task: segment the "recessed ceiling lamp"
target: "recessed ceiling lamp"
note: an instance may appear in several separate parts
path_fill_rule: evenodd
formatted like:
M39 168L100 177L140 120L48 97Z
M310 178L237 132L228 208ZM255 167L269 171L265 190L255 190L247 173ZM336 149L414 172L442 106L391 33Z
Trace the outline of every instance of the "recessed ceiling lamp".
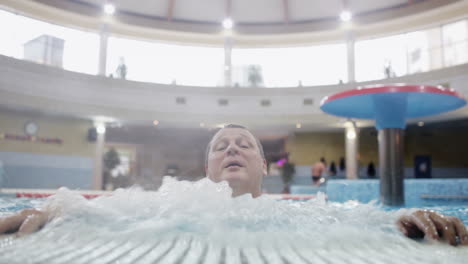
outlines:
M352 14L351 12L347 10L343 10L340 14L340 18L343 22L347 22L351 20L352 18Z
M106 130L106 126L105 125L101 123L101 124L96 125L96 132L99 134L105 134Z
M105 13L109 15L113 15L114 14L116 9L114 5L110 3L106 3L103 8Z
M346 137L349 139L355 139L356 137L357 136L355 131L353 130L351 130L346 133Z
M223 20L222 24L225 30L226 29L232 29L234 25L234 23L232 19L231 18L227 18Z
M153 123L154 126L156 126L160 123L159 122L158 120L154 120Z
M298 129L302 127L301 123L297 123L296 125L296 129L297 127Z

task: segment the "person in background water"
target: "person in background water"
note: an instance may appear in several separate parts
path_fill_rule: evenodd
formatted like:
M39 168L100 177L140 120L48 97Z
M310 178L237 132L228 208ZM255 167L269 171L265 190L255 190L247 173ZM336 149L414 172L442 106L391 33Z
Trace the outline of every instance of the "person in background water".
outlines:
M324 157L321 157L319 162L315 163L312 167L312 182L314 186L319 186L325 182L325 180L323 177L323 175L326 171L326 162Z
M346 166L345 165L345 161L344 157L341 157L339 163L339 170L341 171L345 171Z
M336 165L334 161L333 160L330 164L329 169L330 176L335 176L337 174L337 170Z
M375 178L376 174L376 171L374 163L371 161L368 165L367 170L367 174L368 178Z
M206 177L215 182L227 181L233 192L233 197L248 194L258 198L261 194L261 186L263 178L267 173L267 166L263 149L258 139L254 137L252 133L244 127L237 125L227 125L216 133L208 145L206 152L206 160L205 165ZM455 217L445 216L434 211L418 210L399 218L396 224L401 232L408 237L413 238L424 237L429 240L439 240L454 245L468 245L468 233L462 221ZM53 218L54 212L31 209L25 209L11 216L0 218L0 233L11 232L17 232L17 235L24 235L38 230Z

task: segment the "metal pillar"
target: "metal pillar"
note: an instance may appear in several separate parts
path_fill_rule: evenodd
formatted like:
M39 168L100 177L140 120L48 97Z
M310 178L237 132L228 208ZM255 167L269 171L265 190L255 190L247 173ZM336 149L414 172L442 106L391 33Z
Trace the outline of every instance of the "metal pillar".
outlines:
M399 128L385 128L378 131L379 155L380 192L380 199L384 205L398 206L404 204L404 161L403 163L404 130Z

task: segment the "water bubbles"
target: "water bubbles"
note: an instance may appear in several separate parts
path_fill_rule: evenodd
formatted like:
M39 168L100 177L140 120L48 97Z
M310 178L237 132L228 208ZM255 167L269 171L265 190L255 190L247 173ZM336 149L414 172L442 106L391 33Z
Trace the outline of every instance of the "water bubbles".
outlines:
M164 177L162 187L156 192L144 191L138 187L116 190L110 195L87 200L77 193L61 188L56 195L47 199L43 206L58 211L56 219L41 231L23 240L0 243L0 252L13 252L8 255L18 258L19 253L25 259L48 259L44 252L56 252L58 242L63 244L63 253L56 253L58 259L67 259L67 253L86 262L92 255L96 263L120 255L120 263L132 263L133 259L164 260L179 260L187 257L194 258L193 263L204 263L196 258L202 258L209 262L236 262L253 263L257 260L296 263L306 259L332 263L353 259L356 264L371 259L389 259L402 262L414 256L421 263L442 261L453 263L468 256L468 251L458 251L438 244L422 245L404 237L396 231L395 221L399 214L410 210L384 211L374 203L363 204L353 201L342 203L327 202L325 195L319 193L316 198L305 202L275 200L265 194L255 199L249 194L231 198L232 192L227 182L215 183L206 178L195 182L179 181L171 177ZM128 250L128 254L121 254L122 249ZM73 248L80 249L79 257ZM42 248L35 247L39 242ZM389 257L381 258L386 253Z
M373 204L361 204L351 201L341 204L327 202L324 194L318 194L316 199L312 199L306 202L278 201L265 196L254 199L249 193L235 198L231 197L232 191L226 182L215 183L206 178L195 182L179 181L171 177L164 177L162 187L156 192L146 192L137 187L115 190L111 196L104 196L91 200L85 200L79 195L67 189L60 189L57 195L48 199L44 206L54 208L60 212L61 217L73 222L83 221L88 225L99 230L114 230L112 232L137 233L151 232L155 233L194 234L201 235L209 239L216 237L227 242L231 241L233 236L239 233L254 234L307 234L311 237L320 237L336 228L350 230L363 228L379 232L393 225L394 217L389 216L388 212L381 211Z

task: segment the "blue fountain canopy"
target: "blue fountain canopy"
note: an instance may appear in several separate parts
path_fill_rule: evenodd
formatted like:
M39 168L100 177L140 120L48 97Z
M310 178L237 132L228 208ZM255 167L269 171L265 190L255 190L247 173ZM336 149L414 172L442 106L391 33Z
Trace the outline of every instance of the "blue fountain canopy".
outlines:
M415 85L398 84L394 85L378 85L354 89L341 92L324 98L321 103L321 110L332 115L349 118L374 119L378 129L391 128L405 128L405 119L410 118L428 116L454 110L466 105L466 101L463 96L451 89L441 87L422 85Z

